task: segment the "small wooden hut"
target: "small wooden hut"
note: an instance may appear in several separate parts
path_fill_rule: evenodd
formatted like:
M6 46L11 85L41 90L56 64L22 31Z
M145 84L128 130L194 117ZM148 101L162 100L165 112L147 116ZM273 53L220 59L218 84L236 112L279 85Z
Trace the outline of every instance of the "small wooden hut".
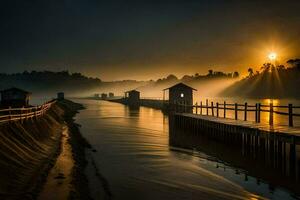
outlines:
M164 101L165 99L165 91L169 90L169 104L178 104L193 105L193 93L194 89L195 91L197 90L183 83L179 83L163 90Z
M101 95L101 99L104 100L108 99L107 98L107 94L106 93L102 93Z
M64 100L65 97L63 96L65 96L64 93L65 92L58 92L57 95L57 99L60 100Z
M8 89L1 91L1 106L6 107L25 107L29 106L29 103L30 97L32 93L26 91L18 88L12 88Z
M98 93L95 93L94 96L94 98L98 99L100 96Z
M132 105L139 105L140 97L140 92L136 90L131 90L126 92L125 93L125 97L127 104Z
M114 93L110 92L109 94L109 98L113 98L114 97Z

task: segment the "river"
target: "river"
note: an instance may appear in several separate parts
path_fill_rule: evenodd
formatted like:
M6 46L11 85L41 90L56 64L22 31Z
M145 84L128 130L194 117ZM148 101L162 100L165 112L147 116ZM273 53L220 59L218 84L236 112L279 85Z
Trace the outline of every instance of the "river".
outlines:
M93 151L89 150L86 152L89 163L85 172L88 178L92 197L98 199L214 199L298 199L295 195L283 186L278 186L263 179L247 173L247 169L238 168L227 160L215 156L215 152L205 151L200 148L181 148L170 139L168 117L159 110L143 107L132 109L121 104L104 101L88 100L75 100L87 107L76 116L76 122L81 125L81 133L93 147Z

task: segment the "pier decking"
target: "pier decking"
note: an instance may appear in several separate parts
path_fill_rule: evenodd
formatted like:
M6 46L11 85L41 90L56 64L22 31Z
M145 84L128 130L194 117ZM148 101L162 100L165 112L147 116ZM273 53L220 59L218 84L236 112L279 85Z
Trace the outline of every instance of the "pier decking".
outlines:
M188 120L202 121L202 123L209 123L212 124L207 126L215 126L211 128L219 129L219 131L226 131L230 130L237 133L241 131L246 132L256 132L256 134L263 136L262 134L276 134L277 137L281 136L289 140L294 140L296 144L300 144L300 128L278 125L270 125L266 123L258 123L250 121L237 120L233 119L225 118L220 118L212 116L201 115L189 113L174 113L174 116L179 116L177 117L185 118ZM199 122L194 122L198 125L200 125ZM201 125L204 126L203 124Z

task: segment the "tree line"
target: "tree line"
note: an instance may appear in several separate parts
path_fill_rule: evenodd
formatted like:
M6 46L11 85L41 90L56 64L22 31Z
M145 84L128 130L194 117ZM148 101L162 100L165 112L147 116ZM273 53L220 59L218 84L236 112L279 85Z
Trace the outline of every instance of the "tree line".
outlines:
M300 59L296 58L297 59L291 59L286 62L286 65L281 64L265 63L255 73L252 67L248 68L248 76L237 82L232 85L224 90L221 94L223 96L240 96L254 98L300 98L300 94L298 90L298 86L300 83Z

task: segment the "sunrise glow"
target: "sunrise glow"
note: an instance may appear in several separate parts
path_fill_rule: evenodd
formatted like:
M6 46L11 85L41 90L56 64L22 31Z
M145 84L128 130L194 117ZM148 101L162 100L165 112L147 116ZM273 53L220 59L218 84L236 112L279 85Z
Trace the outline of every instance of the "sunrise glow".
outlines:
M273 52L272 52L268 54L268 58L272 61L276 60L277 56L277 53Z

